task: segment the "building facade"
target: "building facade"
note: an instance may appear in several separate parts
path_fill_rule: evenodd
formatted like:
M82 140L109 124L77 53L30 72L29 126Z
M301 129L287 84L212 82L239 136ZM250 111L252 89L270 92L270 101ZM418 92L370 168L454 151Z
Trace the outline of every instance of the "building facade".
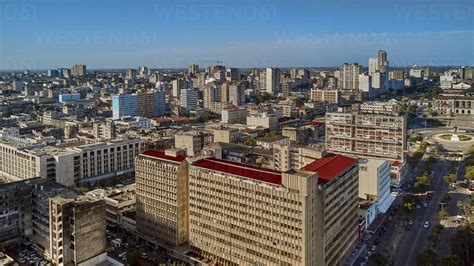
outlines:
M124 93L117 95L112 96L112 103L113 119L120 119L127 116L141 116L151 118L156 117L163 116L166 110L166 102L165 93L157 91L158 92L142 92L134 94L126 94Z
M474 114L474 96L440 96L434 100L433 106L433 110L437 112L441 115L470 115Z
M58 196L59 197L50 198L49 203L50 217L49 215L50 233L50 242L51 260L54 265L62 266L71 265L96 265L106 260L106 230L105 205L102 200L94 200L85 196L74 198L65 198Z
M406 131L407 121L406 116L364 114L336 112L326 114L326 147L329 151L356 156L371 158L377 158L391 160L404 160L407 147Z
M356 241L357 221L356 217L357 201L357 166L356 161L338 154L337 157L322 159L309 165L301 171L280 172L212 158L199 160L190 165L189 176L189 218L190 246L192 251L218 263L230 265L248 264L259 265L335 265L341 262L343 257ZM334 167L338 163L338 169L330 174L327 167Z
M188 164L182 151L174 150L159 151L155 150L148 150L136 158L136 196L137 228L138 232L151 242L175 247L187 243L188 239Z

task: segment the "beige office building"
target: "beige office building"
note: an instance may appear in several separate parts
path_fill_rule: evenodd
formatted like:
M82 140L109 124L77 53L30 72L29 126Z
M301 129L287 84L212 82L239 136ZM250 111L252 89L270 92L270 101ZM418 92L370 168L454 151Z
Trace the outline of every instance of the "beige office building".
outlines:
M94 182L106 178L118 176L133 173L134 169L134 158L145 149L145 141L140 139L115 140L104 142L89 144L66 148L41 144L29 144L22 140L5 139L0 142L0 174L1 174L12 180L22 180L41 176L57 182L66 186L73 186L83 182Z
M245 108L241 108L234 106L230 106L232 107L223 108L221 112L221 120L223 123L232 124L245 124L247 120L247 112Z
M342 96L339 90L330 90L312 89L310 93L310 100L314 102L318 102L335 103L340 103L342 100Z
M136 158L136 195L137 229L141 236L155 244L175 247L187 243L188 239L188 164L183 150L168 150L164 151L152 150L148 150Z
M338 265L353 246L357 238L357 222L358 168L356 160L340 155L333 155L316 161L297 171L280 172L213 158L199 160L190 165L189 176L189 243L193 252L220 264L233 265Z
M293 169L299 169L326 155L326 151L319 147L305 146L297 146L289 144L273 144L273 169L281 171L287 171Z
M377 158L389 160L404 160L407 146L406 132L407 121L406 116L386 115L364 114L336 112L326 114L326 148L332 152L370 158Z
M175 148L182 149L186 150L186 154L190 156L194 156L198 155L203 148L204 144L203 136L198 132L196 131L189 131L191 132L187 132L176 134L175 137Z

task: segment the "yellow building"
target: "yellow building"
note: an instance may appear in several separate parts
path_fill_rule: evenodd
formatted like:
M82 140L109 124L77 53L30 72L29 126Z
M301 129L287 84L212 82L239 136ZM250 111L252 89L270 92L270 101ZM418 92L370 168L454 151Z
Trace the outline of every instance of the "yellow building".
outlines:
M136 210L137 216L136 223L137 231L148 240L156 244L163 244L175 247L188 242L188 164L183 150L169 150L163 151L149 150L136 157Z
M189 168L189 241L192 252L216 262L228 265L248 264L257 265L336 265L341 262L345 255L353 246L357 238L358 169L357 160L340 155L334 155L317 160L298 171L293 170L282 172L211 158L196 161Z

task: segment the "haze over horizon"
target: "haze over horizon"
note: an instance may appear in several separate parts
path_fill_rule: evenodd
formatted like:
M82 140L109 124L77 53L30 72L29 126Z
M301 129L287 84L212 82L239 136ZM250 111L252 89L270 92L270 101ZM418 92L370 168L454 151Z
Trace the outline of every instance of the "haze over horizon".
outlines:
M357 62L365 66L369 57L374 57L379 49L387 51L391 66L428 65L474 65L474 2L466 0L457 0L446 3L438 0L392 1L379 2L372 0L365 0L354 2L342 0L336 1L238 1L231 3L223 3L219 1L90 1L59 1L55 0L39 1L20 1L2 0L0 4L0 70L41 69L69 67L75 64L86 64L89 69L118 69L144 65L154 68L183 68L193 63L204 66L211 65L211 61L223 61L224 65L243 68L247 67L336 66L346 62Z

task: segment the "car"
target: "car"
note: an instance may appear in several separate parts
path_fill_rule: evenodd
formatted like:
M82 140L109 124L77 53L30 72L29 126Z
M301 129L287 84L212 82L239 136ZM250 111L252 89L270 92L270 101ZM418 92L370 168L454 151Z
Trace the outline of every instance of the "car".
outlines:
M376 245L373 245L370 247L370 251L374 252L376 249Z
M419 209L422 207L418 204L417 206L416 204L416 208Z
M423 225L424 228L427 229L431 226L430 225L429 221L425 221Z
M408 225L413 225L413 220L409 220L408 223Z
M427 203L423 203L423 207L426 208L428 207L428 204Z

